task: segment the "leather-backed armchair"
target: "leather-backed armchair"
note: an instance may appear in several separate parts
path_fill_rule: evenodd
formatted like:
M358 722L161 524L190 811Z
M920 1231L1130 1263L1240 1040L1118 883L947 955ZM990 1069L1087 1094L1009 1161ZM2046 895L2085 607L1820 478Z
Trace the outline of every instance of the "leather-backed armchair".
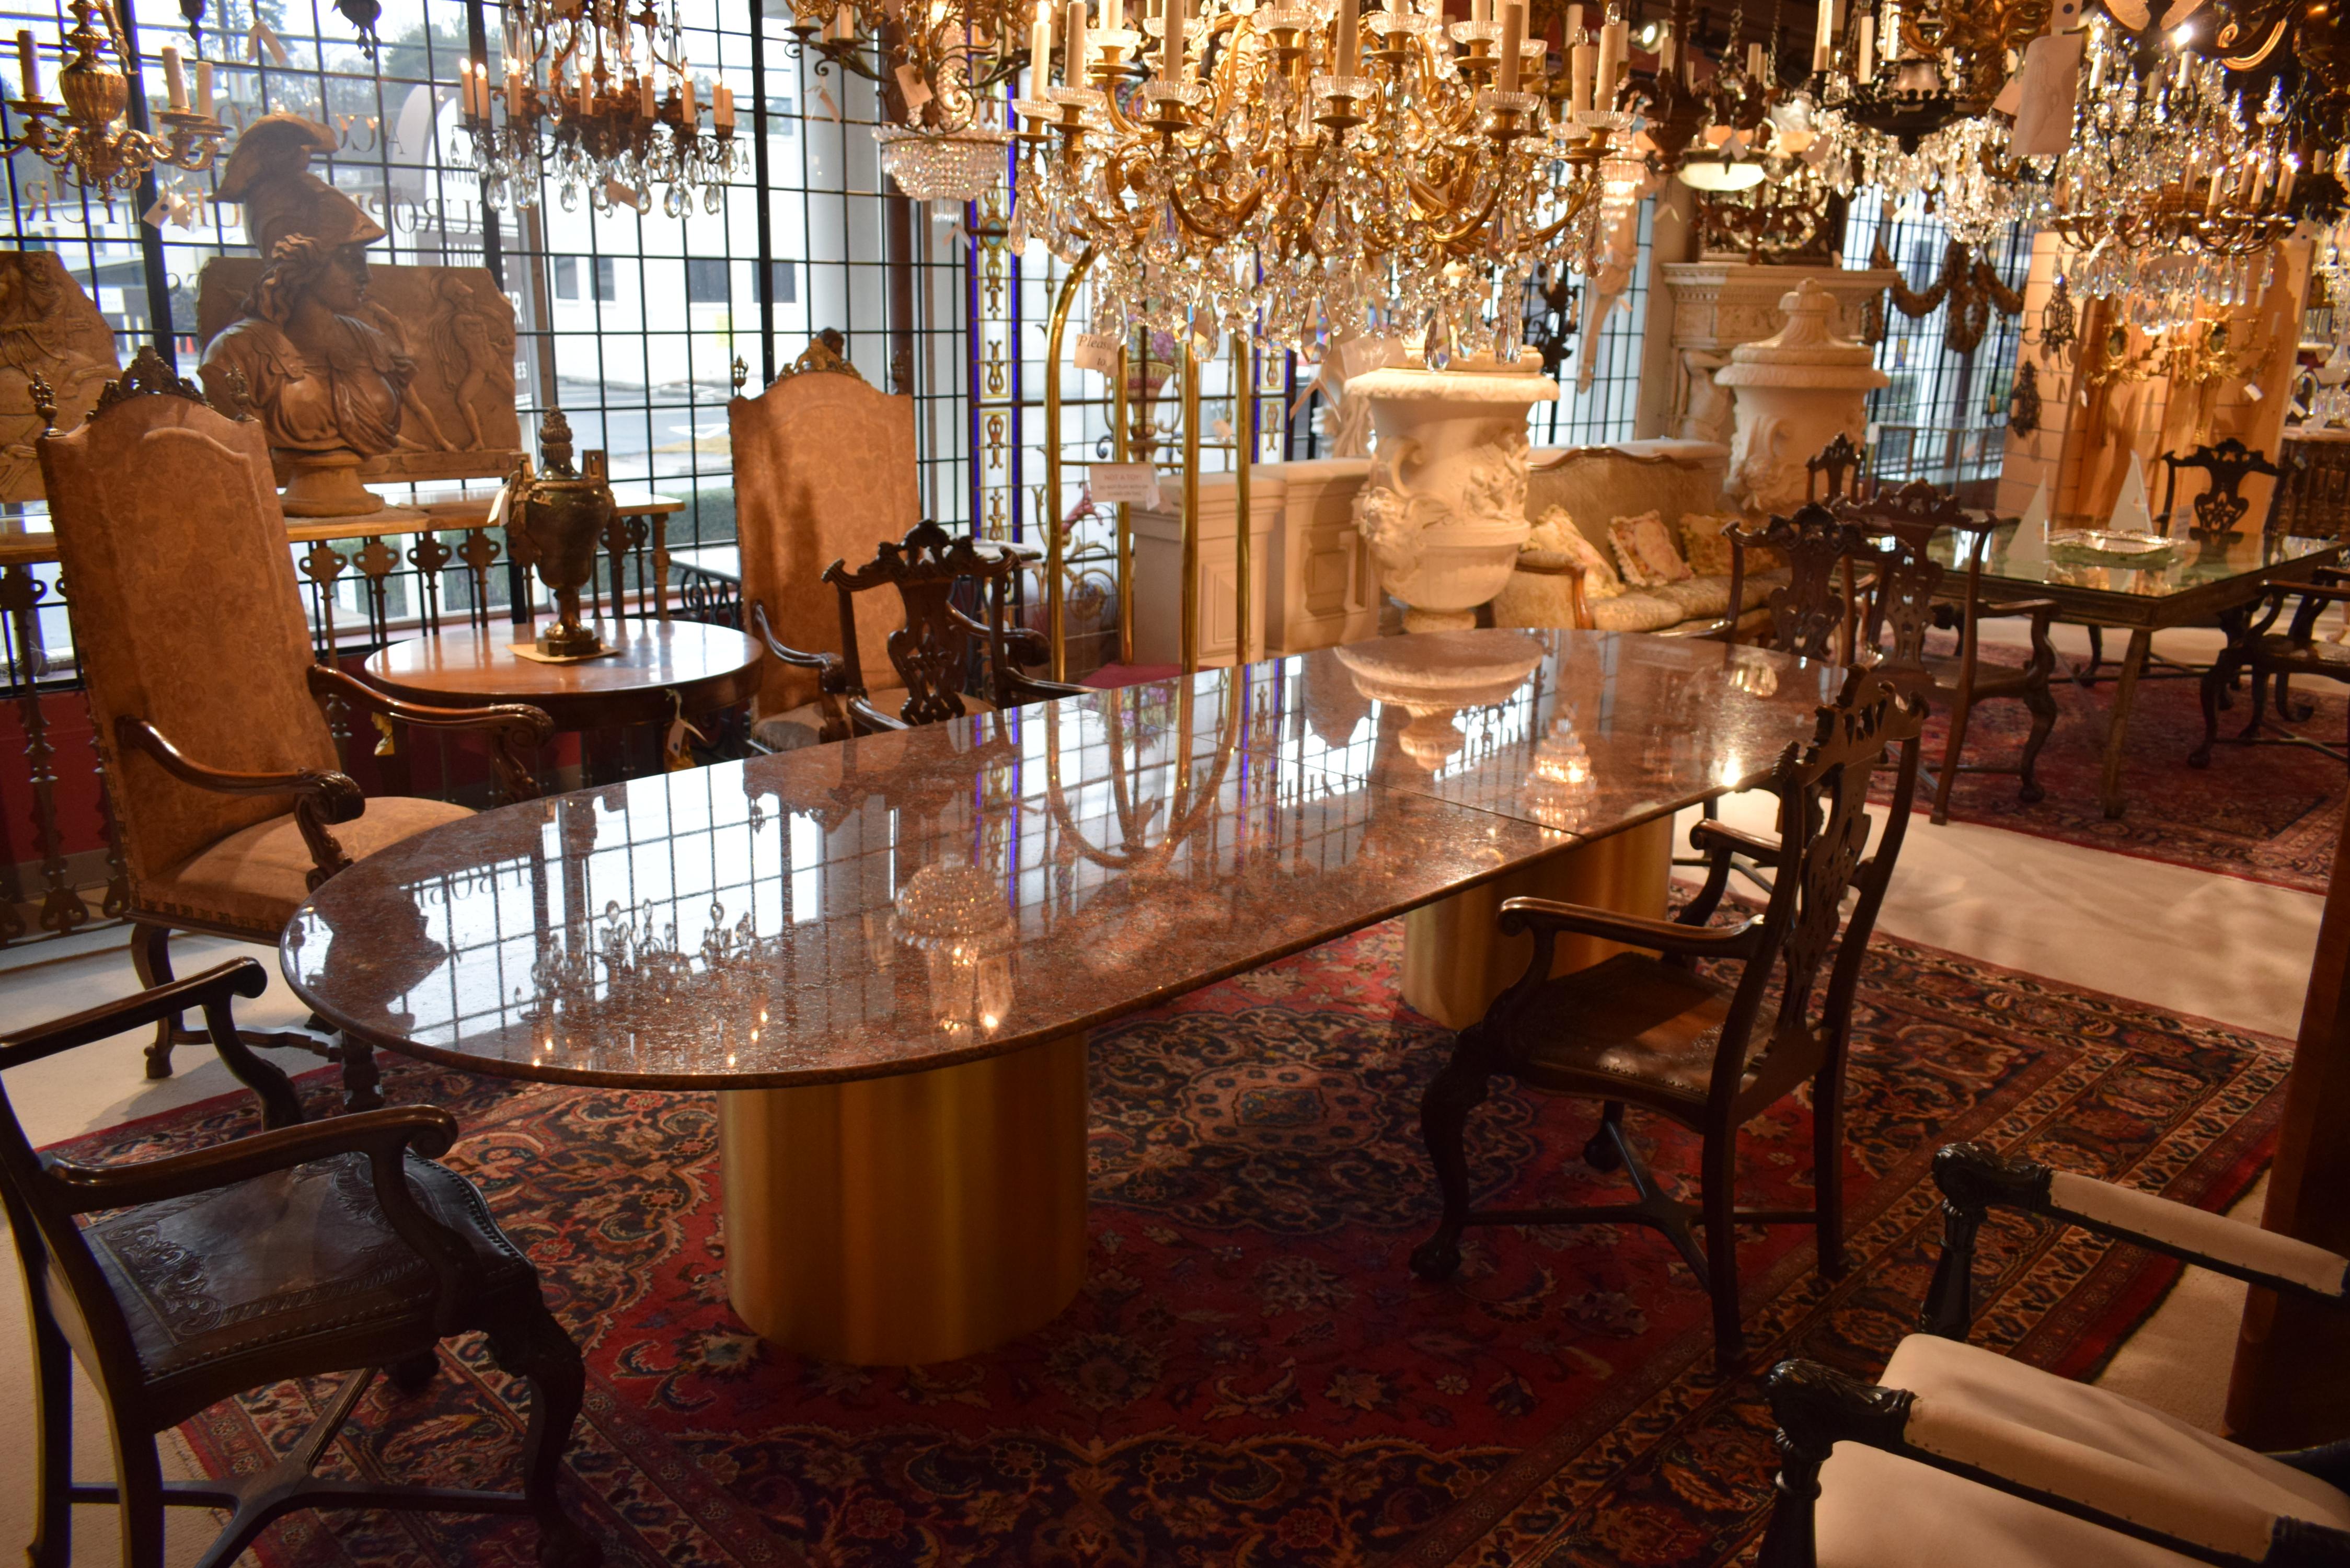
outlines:
M229 1563L281 1514L307 1508L389 1509L527 1514L538 1521L540 1562L553 1568L591 1568L602 1555L556 1496L564 1448L584 1397L584 1370L577 1347L544 1304L535 1267L491 1218L477 1189L435 1159L455 1137L454 1119L436 1107L403 1106L307 1123L289 1080L247 1048L233 1023L233 998L260 995L265 972L250 958L0 1039L0 1069L26 1064L198 1009L225 1064L261 1101L263 1131L222 1144L124 1165L89 1165L36 1153L0 1086L0 1198L26 1277L34 1345L36 1403L29 1434L37 1490L30 1568L69 1568L71 1505L110 1501L119 1509L125 1568L162 1568L166 1506L226 1509L232 1517L203 1562ZM310 1474L382 1367L411 1393L433 1376L442 1337L480 1330L500 1366L531 1388L521 1495ZM285 1379L352 1373L284 1459L244 1477L166 1483L154 1439L223 1398ZM105 1403L117 1474L110 1487L73 1481L72 1364L78 1361Z
M80 670L128 877L132 958L144 985L168 984L172 930L204 931L273 945L306 893L358 858L428 827L470 815L464 806L421 798L366 797L343 773L322 701L418 727L484 733L506 793L518 799L536 794L523 750L548 738L547 715L525 706L444 709L400 701L314 659L265 438L257 422L218 411L192 383L172 377L150 348L103 394L85 424L37 439ZM370 1053L355 1042L330 1048L306 1033L270 1039L341 1055L353 1109L380 1104ZM169 1075L172 1044L202 1040L166 1019L147 1053L150 1076Z

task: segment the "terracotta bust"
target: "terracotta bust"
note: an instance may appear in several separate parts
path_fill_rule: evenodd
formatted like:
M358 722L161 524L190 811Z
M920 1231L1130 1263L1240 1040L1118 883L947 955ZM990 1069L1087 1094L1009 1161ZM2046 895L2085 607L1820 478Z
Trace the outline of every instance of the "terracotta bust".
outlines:
M219 194L244 202L247 236L266 263L259 279L241 304L239 317L208 343L200 371L213 400L233 408L239 394L263 425L285 490L284 511L290 516L346 516L378 511L382 500L358 483L359 463L395 450L414 367L390 317L368 308L366 247L385 234L352 200L309 171L310 156L335 145L330 130L297 115L265 116L245 131L230 158Z

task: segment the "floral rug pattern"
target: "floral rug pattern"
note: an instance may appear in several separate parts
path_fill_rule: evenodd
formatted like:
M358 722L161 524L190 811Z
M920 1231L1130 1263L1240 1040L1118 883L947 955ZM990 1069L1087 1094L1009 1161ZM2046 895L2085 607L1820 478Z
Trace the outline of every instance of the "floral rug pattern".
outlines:
M453 1155L536 1261L589 1364L588 1404L568 1457L570 1499L617 1564L1045 1564L1085 1568L1279 1564L1717 1563L1750 1548L1768 1499L1771 1425L1752 1377L1714 1375L1704 1300L1663 1238L1638 1228L1477 1231L1455 1282L1424 1285L1403 1266L1436 1206L1416 1129L1416 1101L1450 1037L1396 1000L1401 929L1388 924L1297 956L1102 1033L1093 1045L1092 1245L1085 1290L1054 1324L990 1355L912 1369L828 1366L762 1345L725 1304L713 1104L708 1096L527 1087L394 1064L389 1096L449 1106L466 1130ZM1880 940L1858 1004L1846 1152L1852 1268L1824 1282L1800 1227L1752 1231L1741 1253L1755 1367L1800 1352L1872 1375L1914 1318L1939 1237L1927 1162L1939 1142L1974 1136L2214 1206L2241 1193L2265 1156L2287 1063L2282 1044L1934 952ZM1996 1225L1986 1235L1980 1341L2076 1374L2093 1367L2168 1284L2171 1266L2081 1238ZM413 1399L379 1385L330 1462L397 1478L511 1487L524 1410L475 1339L443 1346L444 1376ZM452 1516L329 1515L288 1519L259 1548L276 1568L532 1563L527 1524ZM1596 1107L1504 1092L1471 1123L1481 1188L1599 1199L1614 1187L1578 1162ZM256 1468L291 1439L326 1388L289 1383L213 1408L184 1429L200 1461L215 1473ZM1801 1207L1811 1186L1807 1106L1792 1098L1748 1127L1741 1175L1745 1201ZM249 1131L249 1108L220 1101L81 1140L78 1158L132 1158ZM1694 1139L1635 1116L1661 1172L1693 1170Z

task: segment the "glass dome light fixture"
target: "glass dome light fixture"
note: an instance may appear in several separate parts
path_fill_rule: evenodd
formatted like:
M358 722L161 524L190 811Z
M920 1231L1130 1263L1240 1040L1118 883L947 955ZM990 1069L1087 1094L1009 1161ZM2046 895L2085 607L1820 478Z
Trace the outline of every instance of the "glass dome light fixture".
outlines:
M1003 182L1006 168L1006 151L1013 140L1010 132L975 129L943 132L905 126L879 126L873 129L884 170L909 198L918 201L960 204L980 201Z

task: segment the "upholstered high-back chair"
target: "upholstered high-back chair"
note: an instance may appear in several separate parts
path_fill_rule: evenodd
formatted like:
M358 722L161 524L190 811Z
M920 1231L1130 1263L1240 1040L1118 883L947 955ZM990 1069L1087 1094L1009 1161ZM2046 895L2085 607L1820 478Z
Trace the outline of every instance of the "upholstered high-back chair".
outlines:
M1790 742L1762 786L1778 798L1777 838L1769 840L1716 822L1700 822L1691 839L1713 859L1706 883L1673 920L1660 920L1540 898L1514 898L1503 904L1502 933L1532 932L1534 953L1523 975L1457 1039L1451 1059L1425 1090L1420 1120L1444 1202L1438 1231L1411 1255L1422 1279L1446 1279L1458 1268L1465 1227L1644 1223L1663 1231L1711 1298L1718 1366L1731 1372L1743 1364L1735 1239L1742 1224L1804 1223L1814 1227L1823 1274L1842 1272L1841 1089L1856 980L1907 827L1917 773L1922 705L1876 670L1854 669L1807 743ZM1583 1152L1594 1170L1627 1169L1636 1200L1590 1207L1473 1210L1464 1129L1495 1075L1543 1092L1602 1102L1601 1126ZM1737 1135L1745 1123L1807 1085L1811 1092L1814 1149L1814 1207L1804 1210L1742 1210L1736 1203ZM1623 1123L1629 1106L1700 1133L1699 1202L1669 1197ZM1750 856L1776 872L1763 912L1713 926L1733 855ZM1634 948L1593 967L1553 977L1555 941L1560 934L1590 936ZM1878 828L1865 810L1872 777L1888 764L1894 775L1888 812Z
M396 701L338 670L315 665L262 426L215 410L194 383L173 377L150 348L105 392L80 428L57 434L46 387L36 388L49 431L37 441L78 659L130 883L134 963L150 987L171 980L168 939L173 929L206 931L274 944L307 891L359 857L468 810L442 802L388 796L369 802L345 774L319 700L331 693L357 711L380 713L421 727L487 731L505 788L517 798L536 792L517 748L545 741L552 726L538 710L512 706L452 711ZM357 1105L372 1100L372 1069L361 1047L345 1061ZM175 1033L167 1024L149 1051L150 1076L168 1076ZM299 1034L272 1043L321 1047Z
M874 388L845 359L820 340L757 397L733 397L728 409L736 493L743 629L769 646L754 706L754 739L772 750L810 743L827 728L847 733L847 711L837 695L822 690L820 651L838 654L841 620L835 590L823 577L832 562L869 560L882 543L899 539L920 522L913 400ZM868 616L858 625L858 662L876 672L891 669L887 640L897 624L884 616Z

